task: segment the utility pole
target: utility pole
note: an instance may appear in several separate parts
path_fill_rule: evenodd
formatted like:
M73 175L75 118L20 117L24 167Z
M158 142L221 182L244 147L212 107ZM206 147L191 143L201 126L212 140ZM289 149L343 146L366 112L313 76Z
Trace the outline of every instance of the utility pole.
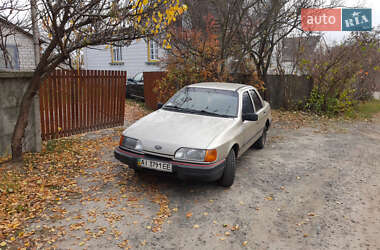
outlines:
M40 62L40 35L38 26L37 5L37 0L30 0L31 12L32 27L33 39L34 50L35 66L35 70L37 70L37 68ZM41 136L40 116L39 107L39 94L37 93L34 98L33 104L33 108L35 113L34 117L35 129L35 144L36 146L35 151L40 152L41 150L42 141Z
M37 4L36 0L30 0L31 10L32 29L33 35L34 54L35 58L35 67L37 67L40 61L40 35L38 27L37 14Z

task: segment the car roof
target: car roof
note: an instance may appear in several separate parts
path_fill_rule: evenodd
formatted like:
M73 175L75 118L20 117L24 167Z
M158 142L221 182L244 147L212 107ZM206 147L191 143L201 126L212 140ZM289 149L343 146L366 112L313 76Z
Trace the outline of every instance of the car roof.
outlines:
M252 87L252 86L244 84L235 83L219 82L203 82L201 83L197 83L186 86L189 87L193 87L208 88L226 90L236 91L238 90L247 87Z

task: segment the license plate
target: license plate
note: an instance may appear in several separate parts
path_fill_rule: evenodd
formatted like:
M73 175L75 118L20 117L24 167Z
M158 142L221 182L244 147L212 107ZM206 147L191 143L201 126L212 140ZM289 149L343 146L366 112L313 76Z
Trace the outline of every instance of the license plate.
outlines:
M167 172L172 172L172 164L168 163L160 162L152 160L144 159L138 159L137 164L137 166L145 168L153 169L155 170Z

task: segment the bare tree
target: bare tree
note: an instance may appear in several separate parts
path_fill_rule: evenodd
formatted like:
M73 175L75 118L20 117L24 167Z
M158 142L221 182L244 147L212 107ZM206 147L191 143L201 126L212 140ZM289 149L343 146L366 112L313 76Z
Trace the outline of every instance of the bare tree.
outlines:
M241 41L243 49L254 62L260 78L265 82L266 78L271 62L273 53L276 46L286 37L296 31L300 31L301 15L301 9L306 8L328 8L340 6L342 4L340 0L335 1L317 0L271 0L269 1L261 1L256 4L250 9L249 13L244 20L238 33L238 40Z
M378 31L364 32L351 33L350 37L337 45L324 51L320 51L311 55L301 62L300 66L304 73L312 77L314 84L314 97L308 108L318 112L324 112L329 111L331 104L334 100L339 100L342 108L345 108L344 103L348 106L353 106L352 100L362 99L371 96L374 86L374 77L380 69L380 39Z
M199 37L199 39L207 40L210 36L210 32L217 34L218 44L217 56L216 54L214 59L220 61L220 71L231 70L225 68L230 68L231 59L239 58L239 63L233 66L238 69L244 61L242 58L244 58L246 54L237 36L239 30L241 25L253 7L258 4L261 0L254 0L250 1L242 0L214 0L208 1L194 0L185 0L184 2L189 6L189 10L183 17L177 28L171 32L172 38L172 46L174 46L181 50L188 50L196 52L194 46L188 36L188 31L203 33L203 37ZM210 26L210 22L213 22L213 30L206 29Z
M153 36L161 32L177 18L187 7L180 5L178 1L174 0L168 0L164 1L156 0L151 1L145 0L138 0L134 1L124 0L63 0L59 1L41 0L36 0L36 11L37 21L40 27L42 27L41 36L47 42L41 54L40 60L34 71L33 76L22 99L19 114L14 131L11 144L13 160L19 160L22 156L22 143L25 129L28 123L28 116L33 99L38 92L42 82L47 75L58 66L64 62L69 60L72 53L86 46L97 45L118 42L128 42L140 38ZM30 4L27 5L28 9L30 9Z
M296 31L301 31L301 8L321 8L336 7L341 5L343 0L270 0L266 1L260 0L211 0L207 2L199 0L184 0L189 6L186 21L186 25L194 29L204 30L205 25L204 17L208 15L213 16L217 24L215 31L218 35L220 49L219 49L218 60L225 60L221 67L230 67L232 72L245 68L249 71L255 68L260 79L265 82L267 73L272 60L273 53L277 45L286 37ZM175 38L174 46L185 47L191 50L194 49L183 38L182 34L186 34L186 30L179 32L177 30L172 34ZM254 64L254 67L246 67L247 62Z
M322 34L314 32L297 32L285 38L280 42L277 45L274 50L270 67L272 71L279 75L294 74L298 74L302 73L299 66L302 60L308 59L313 53L319 53L328 48L328 46Z

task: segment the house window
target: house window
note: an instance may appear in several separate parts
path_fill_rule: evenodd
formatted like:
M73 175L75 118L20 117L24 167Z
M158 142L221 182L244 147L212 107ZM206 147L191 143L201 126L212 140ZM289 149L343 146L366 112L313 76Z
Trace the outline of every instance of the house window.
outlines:
M149 61L157 61L159 60L158 55L158 44L154 41L150 40L149 42L148 40L148 51Z
M122 62L123 58L122 60L122 47L120 46L112 46L111 54L112 58L112 62Z
M18 49L16 45L8 45L6 49L7 49L7 60L5 60L4 53L1 49L0 52L0 69L4 69L19 70L20 68L20 63L19 58Z

